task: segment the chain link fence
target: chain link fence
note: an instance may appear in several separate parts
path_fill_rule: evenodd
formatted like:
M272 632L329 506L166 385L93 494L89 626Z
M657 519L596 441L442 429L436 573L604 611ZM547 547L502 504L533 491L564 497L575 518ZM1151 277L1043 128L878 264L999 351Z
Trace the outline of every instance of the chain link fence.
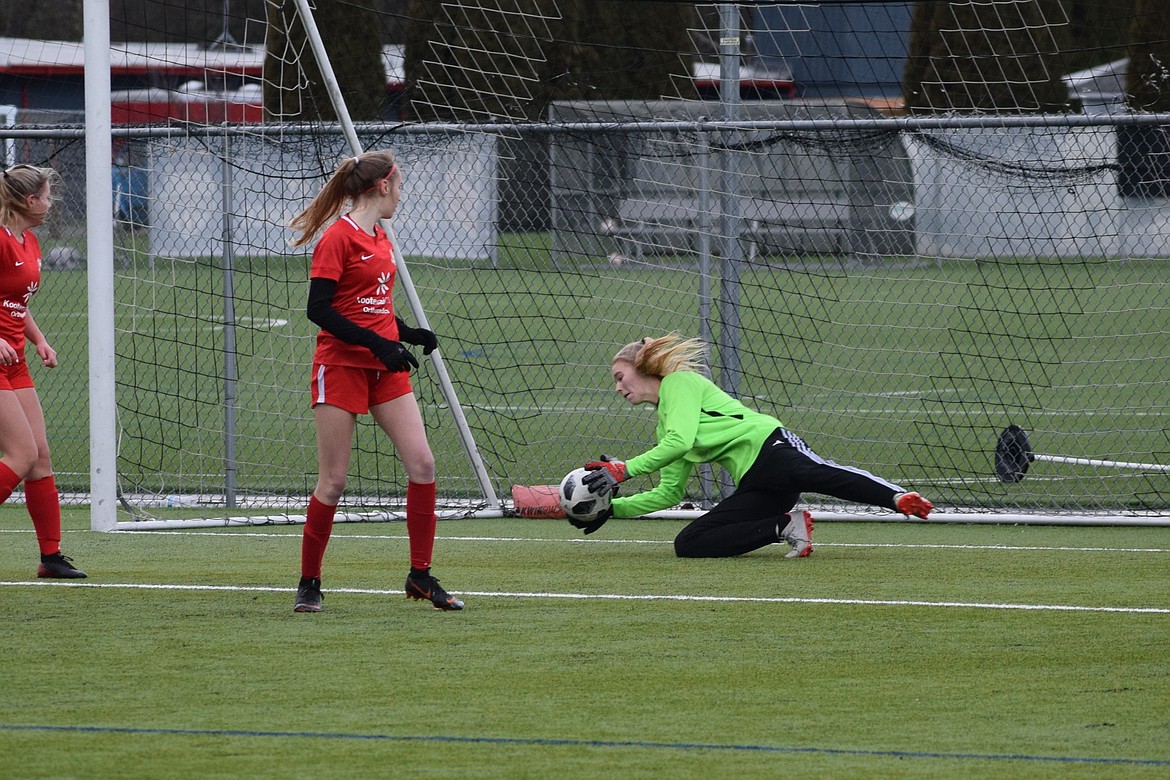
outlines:
M912 127L846 103L787 101L751 110L738 128L706 122L691 106L664 120L660 107L560 104L551 124L527 128L362 126L364 148L395 148L406 177L396 237L494 488L505 497L513 484L547 484L601 451L628 457L653 443L653 415L629 408L609 387L609 357L626 341L675 329L713 344L711 372L720 384L799 431L823 454L930 492L942 507L975 512L1168 512L1170 489L1165 471L1048 464L1017 484L1005 484L992 472L996 436L1008 423L1027 427L1038 449L1157 466L1170 462L1170 412L1162 393L1170 368L1161 340L1170 327L1164 266L1170 248L1166 123L1048 118L990 129L957 120ZM336 128L238 128L198 131L118 130L110 152L115 185L105 205L114 212L119 478L128 507L198 504L211 514L252 506L301 507L316 476L307 384L314 330L303 315L309 256L290 250L287 226L347 152ZM32 308L63 361L59 370L36 372L60 484L71 500L86 501L88 464L84 146L79 130L22 119L5 134L16 161L52 165L62 174L61 200L41 234L45 279ZM432 365L425 361L415 380L448 502L473 509L484 500ZM394 504L406 486L392 449L373 425L360 426L350 501L360 507ZM695 482L689 502L701 507L726 489L716 474ZM408 320L420 318L398 294L396 309Z

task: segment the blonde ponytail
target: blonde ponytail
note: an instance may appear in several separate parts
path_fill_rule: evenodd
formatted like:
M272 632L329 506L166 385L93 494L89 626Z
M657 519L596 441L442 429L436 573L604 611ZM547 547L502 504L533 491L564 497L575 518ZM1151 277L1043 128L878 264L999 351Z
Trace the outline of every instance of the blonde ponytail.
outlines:
M618 351L612 362L625 361L631 363L640 374L660 378L677 371L696 371L706 374L706 363L707 347L701 340L694 338L685 338L675 331L664 336L653 338L647 338L627 344Z

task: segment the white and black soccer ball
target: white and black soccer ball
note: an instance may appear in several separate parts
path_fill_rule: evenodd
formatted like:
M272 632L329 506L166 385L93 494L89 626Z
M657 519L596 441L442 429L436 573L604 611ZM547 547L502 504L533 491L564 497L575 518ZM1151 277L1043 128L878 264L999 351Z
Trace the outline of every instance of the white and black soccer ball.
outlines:
M608 493L604 496L589 492L588 487L581 481L588 472L585 468L578 468L567 474L562 480L559 487L558 496L560 504L565 513L574 519L585 522L591 522L596 519L611 506L611 497Z

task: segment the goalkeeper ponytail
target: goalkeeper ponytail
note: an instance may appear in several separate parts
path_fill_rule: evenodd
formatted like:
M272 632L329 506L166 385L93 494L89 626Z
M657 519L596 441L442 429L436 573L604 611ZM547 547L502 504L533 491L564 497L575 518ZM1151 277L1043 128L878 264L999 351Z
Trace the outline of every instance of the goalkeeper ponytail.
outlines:
M706 361L707 347L701 340L694 338L685 338L675 332L656 338L646 338L623 346L614 357L612 362L625 361L631 363L638 372L648 376L660 378L677 371L695 371L706 375Z

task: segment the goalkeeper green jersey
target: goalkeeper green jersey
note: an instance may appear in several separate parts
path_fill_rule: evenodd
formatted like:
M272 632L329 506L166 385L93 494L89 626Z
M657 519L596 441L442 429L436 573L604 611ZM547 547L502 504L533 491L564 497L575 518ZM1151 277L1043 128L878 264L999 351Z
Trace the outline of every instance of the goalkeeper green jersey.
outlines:
M783 424L775 417L754 411L729 395L704 376L690 371L668 373L661 381L657 412L656 447L625 462L629 475L634 476L660 472L659 484L651 490L612 500L614 516L620 518L633 517L676 505L683 499L687 483L697 463L715 463L726 469L737 485L756 460L766 438Z

